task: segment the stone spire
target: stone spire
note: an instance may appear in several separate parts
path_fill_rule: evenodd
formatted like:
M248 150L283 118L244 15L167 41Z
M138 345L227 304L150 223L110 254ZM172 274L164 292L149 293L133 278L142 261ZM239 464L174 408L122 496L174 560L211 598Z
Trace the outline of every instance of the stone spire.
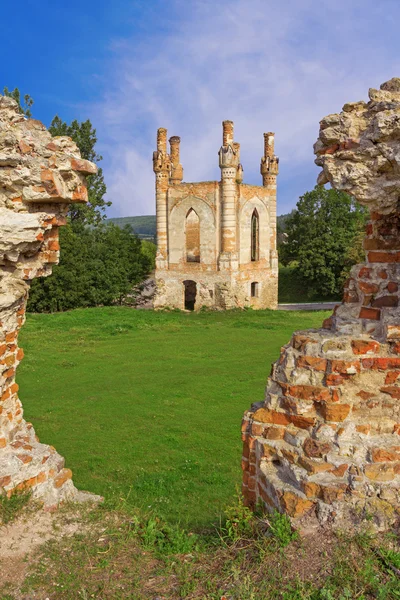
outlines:
M236 230L236 181L239 167L240 149L240 145L234 142L234 125L232 121L227 120L222 122L223 130L223 144L219 151L219 164L221 171L221 201L222 205L221 232L221 244L222 256L220 262L221 268L229 268L232 257L232 253L236 253L237 249Z
M170 147L171 168L171 172L170 183L176 185L182 182L183 178L183 168L180 162L180 141L181 141L179 136L174 136L169 139Z
M264 134L264 155L261 160L260 170L263 180L263 185L266 186L276 184L276 177L278 173L279 158L274 154L274 133L270 132Z
M157 250L156 263L158 268L164 268L167 263L167 193L169 180L171 169L171 160L167 150L167 130L164 128L159 128L157 132L157 149L153 154L153 170L156 176L156 208Z

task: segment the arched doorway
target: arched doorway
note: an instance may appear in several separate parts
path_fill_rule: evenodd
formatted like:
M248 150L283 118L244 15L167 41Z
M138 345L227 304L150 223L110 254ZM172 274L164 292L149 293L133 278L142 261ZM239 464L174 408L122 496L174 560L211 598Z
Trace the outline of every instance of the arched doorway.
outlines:
M197 286L195 281L190 280L186 280L183 282L184 286L184 305L185 309L193 311L195 307L196 296L197 292Z

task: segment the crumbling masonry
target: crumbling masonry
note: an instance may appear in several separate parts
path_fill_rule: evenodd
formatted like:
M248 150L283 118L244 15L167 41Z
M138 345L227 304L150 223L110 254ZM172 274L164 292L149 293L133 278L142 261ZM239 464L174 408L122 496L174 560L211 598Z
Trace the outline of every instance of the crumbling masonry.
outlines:
M25 311L30 281L35 277L50 275L52 266L59 260L58 228L65 223L69 202L87 202L87 193L84 174L96 173L96 166L80 157L79 149L70 138L62 137L53 138L41 122L21 115L14 100L0 96L0 460L0 492L10 495L14 490L29 489L48 506L57 505L61 500L78 498L79 494L72 483L70 470L64 467L64 460L53 447L39 442L32 425L24 420L22 406L18 396L18 385L15 381L16 368L23 357L23 350L18 347L18 333L25 320Z
M223 144L219 152L221 182L182 183L183 172L179 154L180 137L170 137L170 154L167 153L167 130L158 129L157 148L153 157L153 165L156 178L156 207L157 221L156 294L154 307L196 310L202 307L214 307L222 309L250 306L254 308L277 308L277 292L278 262L276 248L276 177L278 173L278 160L274 153L274 133L264 134L265 148L261 164L263 186L248 185L243 183L243 169L240 163L240 145L234 141L232 121L223 121Z
M245 414L243 422L243 493L248 506L261 501L269 511L274 508L287 513L299 527L323 524L334 526L356 526L365 521L378 529L385 529L399 517L400 503L400 322L399 295L400 267L400 79L394 79L369 92L370 102L347 103L340 114L329 115L321 121L319 137L314 147L317 165L323 167L318 182L347 192L371 210L365 238L366 262L353 268L345 290L343 301L331 318L324 322L323 329L296 332L274 365L267 385L265 401L255 405Z

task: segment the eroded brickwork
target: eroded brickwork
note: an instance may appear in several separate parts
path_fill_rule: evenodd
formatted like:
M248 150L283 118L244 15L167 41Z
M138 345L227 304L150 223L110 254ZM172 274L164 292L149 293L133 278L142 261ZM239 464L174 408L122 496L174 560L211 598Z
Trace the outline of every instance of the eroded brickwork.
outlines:
M24 420L22 406L18 394L18 385L15 380L17 366L23 357L23 350L18 345L18 334L23 324L30 281L35 277L49 275L53 264L57 264L59 257L58 228L66 223L66 215L69 203L88 201L84 174L96 173L96 166L80 157L79 150L70 138L62 137L53 138L42 123L33 119L27 119L19 113L16 103L12 99L0 96L0 493L10 494L16 489L31 489L34 497L42 499L46 505L56 505L60 500L77 497L77 492L71 480L71 471L64 467L64 460L53 447L39 442L32 425Z
M394 79L369 92L370 101L346 104L340 114L329 115L321 121L319 139L315 145L316 163L323 168L318 180L350 193L372 211L365 238L366 262L353 268L345 290L343 302L320 329L295 333L272 368L266 391L265 401L254 405L244 416L242 430L244 449L242 465L244 473L243 492L247 503L252 506L260 499L268 509L276 508L288 514L301 527L322 524L344 527L368 523L379 529L385 529L399 517L400 503L400 334L399 286L400 282L400 158L400 80Z
M243 185L243 169L240 163L240 145L234 141L234 130L232 121L223 121L223 144L219 152L219 163L221 170L221 182L182 183L183 171L180 161L180 137L170 137L170 153L167 152L167 133L165 129L158 129L157 147L153 160L156 183L157 240L156 277L157 291L154 304L156 308L190 308L212 307L221 309L251 306L255 308L276 308L277 302L278 261L276 247L276 179L278 172L278 160L274 153L274 133L264 134L265 142L264 155L261 162L263 186ZM253 236L251 225L254 211L257 215L257 233ZM252 253L252 236L256 238L257 252ZM194 305L190 299L194 292Z

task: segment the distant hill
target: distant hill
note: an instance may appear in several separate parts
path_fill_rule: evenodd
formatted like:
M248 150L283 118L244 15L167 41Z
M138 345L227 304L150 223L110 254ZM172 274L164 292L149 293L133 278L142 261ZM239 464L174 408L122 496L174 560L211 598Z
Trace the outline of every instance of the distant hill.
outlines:
M123 228L127 225L131 226L134 232L139 238L144 239L151 241L155 241L156 233L156 215L150 215L148 216L125 217L113 218L106 219L106 223L113 223L119 227Z
M130 225L137 236L142 239L146 239L151 241L155 241L156 235L156 215L145 216L110 218L105 221L111 224L111 222L122 228L127 225ZM282 232L285 231L286 220L290 214L285 214L277 217L278 226Z

